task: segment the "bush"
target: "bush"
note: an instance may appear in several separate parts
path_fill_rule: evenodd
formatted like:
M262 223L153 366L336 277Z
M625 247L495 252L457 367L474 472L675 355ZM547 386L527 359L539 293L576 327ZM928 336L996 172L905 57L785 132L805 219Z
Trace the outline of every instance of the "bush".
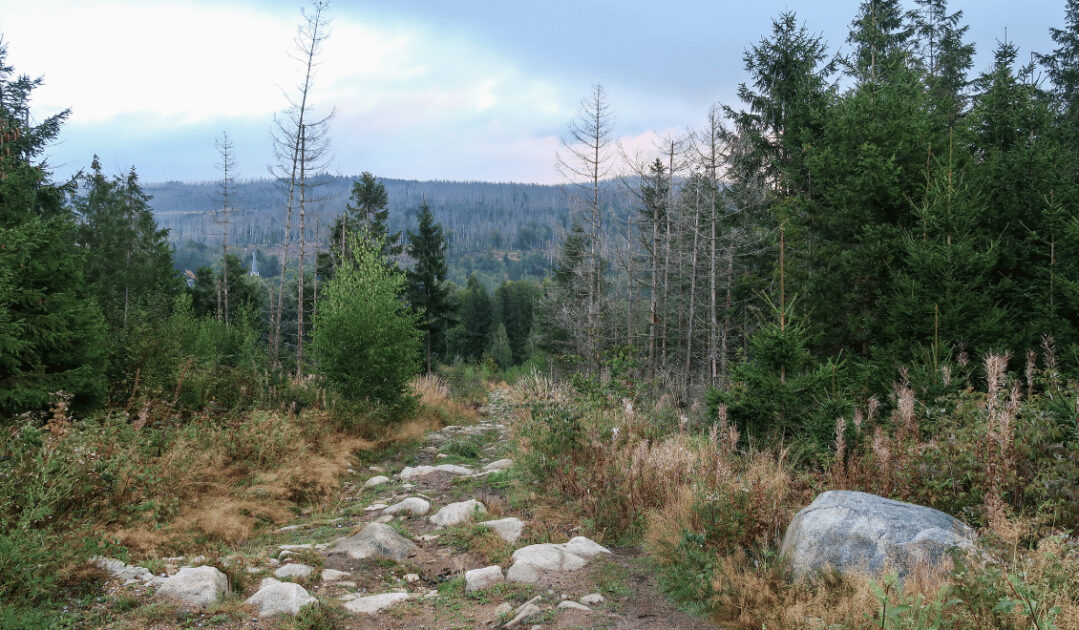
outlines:
M315 353L326 381L341 395L352 400L369 399L396 411L405 410L414 400L409 394L409 382L420 366L420 333L416 316L400 298L405 279L402 273L388 266L380 254L381 243L371 243L362 234L353 236L350 258L346 259L322 294L312 340Z

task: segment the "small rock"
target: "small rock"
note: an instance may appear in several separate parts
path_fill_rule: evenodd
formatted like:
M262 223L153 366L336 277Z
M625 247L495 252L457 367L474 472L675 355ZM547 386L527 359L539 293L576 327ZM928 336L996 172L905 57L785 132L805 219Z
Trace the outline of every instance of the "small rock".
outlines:
M495 565L484 568L470 570L465 573L466 588L466 592L480 590L505 581L505 579L500 566Z
M526 603L514 611L515 613L514 617L503 626L505 628L510 628L515 626L521 622L526 618L542 611L537 605L530 603Z
M368 506L364 508L364 511L368 512L384 510L388 507L388 504L379 502Z
M311 604L318 604L317 599L312 596L299 584L279 581L273 578L264 578L261 583L259 590L243 603L257 607L261 618L282 614L296 615L304 606Z
M589 607L580 603L570 600L562 600L557 606L558 609L569 609L587 611L592 611Z
M301 524L299 525L295 525L285 526L277 529L274 533L284 533L297 530L306 526Z
M440 536L436 534L425 534L417 537L417 540L424 542L430 542L435 540L439 540Z
M448 455L442 453L438 453L436 456L436 459L443 459L448 457Z
M323 569L321 573L321 580L324 582L336 582L351 577L351 573L332 569Z
M192 558L187 564L187 566L192 567L196 567L206 564L207 559L204 555L199 555Z
M344 608L350 612L357 614L374 614L391 607L410 598L407 593L385 593L381 594L362 597L351 597L344 601Z
M504 602L497 607L496 607L494 611L494 615L489 623L493 623L503 616L510 614L513 610L513 606L507 602Z
M157 591L154 596L173 600L182 603L200 606L206 606L217 602L225 593L228 589L228 580L226 575L214 567L210 566L201 566L196 568L186 567L182 568L173 576L167 579Z
M314 570L311 566L295 563L290 563L279 568L274 571L274 575L278 578L285 578L289 577L296 578L301 578L309 576Z
M383 515L376 518L373 522L381 524L385 524L390 522L395 519L393 515Z
M578 536L565 543L564 548L571 553L586 559L590 559L601 554L610 554L609 550L586 537Z
M505 470L513 466L513 461L510 459L500 459L484 466L482 470L489 472Z
M108 572L114 579L147 581L154 577L152 573L146 568L127 564L120 560L116 559L99 556L94 556L89 559L90 563Z
M502 539L508 544L513 545L519 538L523 531L524 524L519 518L513 517L510 517L501 519L481 522L480 524L491 529Z
M593 594L586 595L579 599L582 604L592 606L602 604L605 600L604 596L598 593L591 593Z
M265 569L261 567L248 567L244 570L249 574L257 574L263 572Z
M430 511L431 507L430 503L422 498L414 497L409 497L396 504L385 508L382 512L383 515L395 515L404 512L417 516L422 516L426 514Z
M393 560L399 562L404 560L410 555L418 551L418 547L413 543L402 536L394 529L387 525L379 523L370 523L355 535L335 541L325 552L327 556L338 555L347 555L350 559L359 560L369 558L380 558Z
M366 489L378 486L389 482L391 478L381 475L377 475L370 478L362 485L361 489Z
M278 545L278 549L286 551L291 551L311 549L314 547L311 543L306 543L304 544L286 544Z
M429 518L430 522L440 527L445 527L454 525L471 520L475 513L486 513L487 509L480 501L474 499L450 504L440 509L438 513Z
M409 573L404 576L404 580L409 583L414 583L420 581L420 575L413 573Z

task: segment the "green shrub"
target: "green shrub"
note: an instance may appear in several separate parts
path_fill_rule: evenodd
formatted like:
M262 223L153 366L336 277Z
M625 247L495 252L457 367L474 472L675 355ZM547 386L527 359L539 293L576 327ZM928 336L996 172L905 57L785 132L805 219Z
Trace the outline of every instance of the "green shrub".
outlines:
M350 255L323 291L311 342L326 381L341 395L352 400L368 399L394 410L405 410L414 400L409 394L409 383L419 367L421 334L416 316L400 298L405 280L402 273L388 266L381 256L379 243L372 244L363 234L354 236Z

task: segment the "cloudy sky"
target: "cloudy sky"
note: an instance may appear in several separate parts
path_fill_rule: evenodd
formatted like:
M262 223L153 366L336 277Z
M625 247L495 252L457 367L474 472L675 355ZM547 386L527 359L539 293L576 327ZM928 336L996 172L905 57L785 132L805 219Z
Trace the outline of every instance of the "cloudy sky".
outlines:
M553 165L560 138L591 83L604 84L617 118L617 132L627 146L647 147L657 137L698 125L713 101L733 102L737 84L744 79L741 52L768 31L772 16L793 8L811 31L823 34L832 53L841 49L858 0L695 0L666 2L575 0L339 0L331 5L332 31L321 57L313 95L317 112L333 112L331 173L354 174L364 170L394 178L559 182ZM0 0L0 28L15 70L46 79L33 100L38 117L70 107L72 114L59 142L50 149L49 162L61 177L89 164L92 154L99 154L107 171L117 172L135 165L144 181L215 179L215 139L225 130L234 138L241 177L264 177L272 157L269 123L301 76L288 54L299 22L299 2L258 0ZM1047 30L1062 23L1064 0L952 0L951 7L963 10L978 48L976 71L987 68L995 42L1006 37L1021 47L1021 57L1053 48Z

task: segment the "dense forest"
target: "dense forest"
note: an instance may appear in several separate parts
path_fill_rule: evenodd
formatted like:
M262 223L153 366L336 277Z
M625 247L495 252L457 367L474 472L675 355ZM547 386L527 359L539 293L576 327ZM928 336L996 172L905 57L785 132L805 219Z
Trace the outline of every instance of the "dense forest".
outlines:
M0 41L0 484L0 628L190 626L196 617L101 588L106 576L85 567L89 558L139 556L156 568L179 552L228 568L229 599L197 622L246 624L250 615L238 599L254 591L246 545L322 567L321 547L376 517L358 475L391 474L438 461L482 465L488 453L468 438L420 449L424 433L487 415L511 464L465 477L459 487L504 510L528 510L531 544L564 546L582 530L648 566L658 588L682 609L737 627L950 628L1078 628L1079 562L1073 539L1079 522L1079 0L1069 0L1051 50L1021 55L1017 42L996 41L991 66L977 69L963 16L941 0L864 0L840 55L793 12L783 12L745 53L738 102L713 104L687 133L631 156L613 131L618 105L595 83L568 124L557 164L564 186L329 176L330 115L312 105L313 73L330 32L322 0L305 9L297 37L298 82L272 120L273 180L236 181L232 140L222 134L218 182L144 185L136 169L106 174L97 156L67 182L53 176L46 157L70 113L32 116L32 99L43 79L16 74ZM979 554L934 551L931 578L821 571L811 583L798 580L782 534L815 495L835 489L869 493L960 519L978 533ZM416 606L487 604L466 588L462 567L422 577L398 558L363 565L365 571L397 571L371 588L415 589ZM517 553L469 524L442 533L446 543L506 565ZM337 601L325 595L290 627L349 628ZM311 539L292 547L277 540L300 518ZM496 592L529 603L535 593L523 587ZM632 600L625 585L604 590L613 599ZM383 512L399 533L416 524ZM368 467L376 450L393 470Z

